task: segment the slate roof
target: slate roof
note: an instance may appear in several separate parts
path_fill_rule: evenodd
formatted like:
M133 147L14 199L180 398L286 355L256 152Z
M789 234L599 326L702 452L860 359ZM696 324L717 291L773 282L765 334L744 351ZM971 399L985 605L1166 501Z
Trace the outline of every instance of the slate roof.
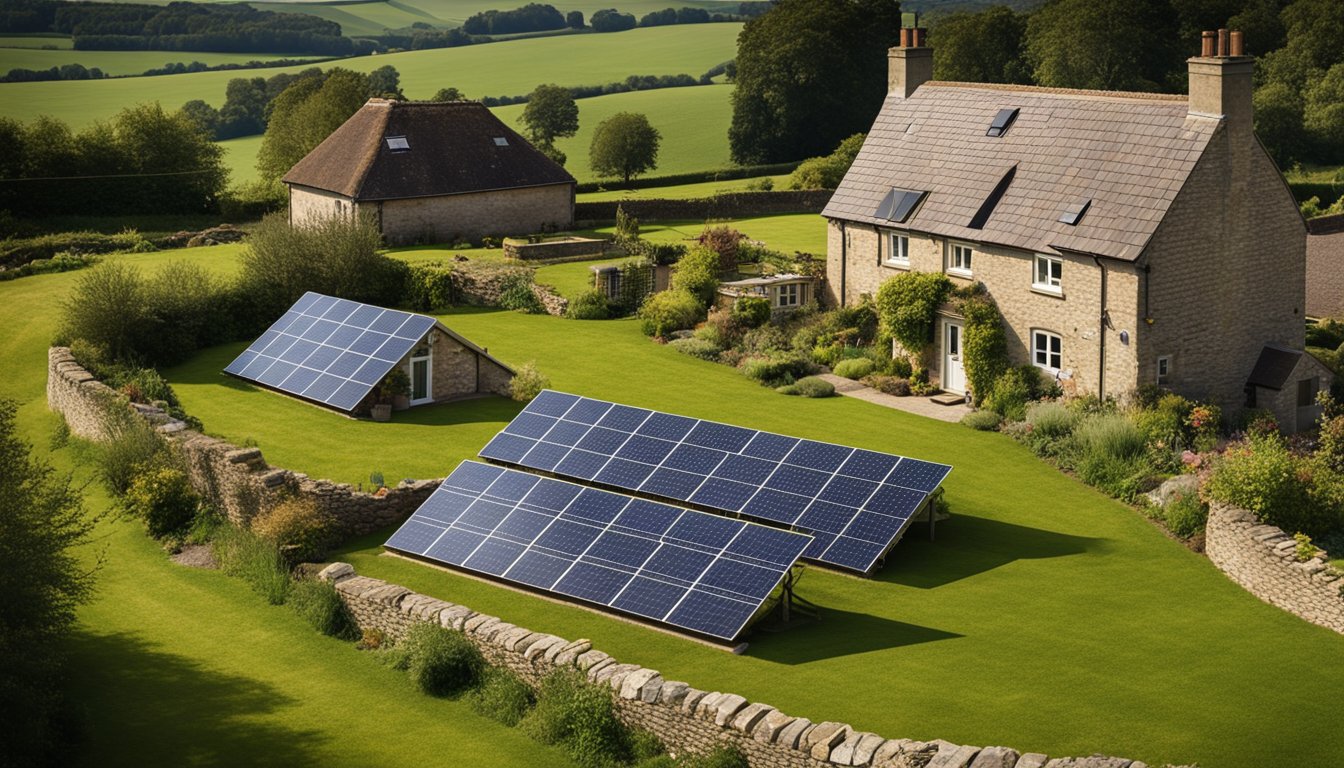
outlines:
M575 179L559 165L550 160L478 102L405 102L371 99L289 171L281 181L332 192L360 201L425 197L558 184L575 184ZM403 137L409 149L399 150L389 147L388 137ZM508 144L500 147L494 139L503 138Z
M857 158L822 214L827 217L1049 253L1071 251L1131 261L1139 256L1221 123L1218 118L1189 116L1187 97L928 81L908 99L889 95ZM873 214L892 187L930 193L904 224L893 224ZM1019 108L1017 119L1001 138L985 135L998 111ZM1091 200L1090 206L1076 227L1058 221L1067 208ZM1012 175L998 202L989 199L1011 171ZM988 212L981 228L971 226L974 220Z
M1266 345L1263 349L1246 384L1280 391L1294 371L1304 352L1275 345Z
M1344 214L1308 220L1306 297L1306 314L1315 317L1344 317Z

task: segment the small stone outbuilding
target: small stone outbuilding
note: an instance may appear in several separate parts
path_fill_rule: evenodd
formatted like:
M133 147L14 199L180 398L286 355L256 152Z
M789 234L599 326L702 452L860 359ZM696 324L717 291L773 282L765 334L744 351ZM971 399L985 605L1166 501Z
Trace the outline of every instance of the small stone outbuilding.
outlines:
M477 241L486 236L523 235L567 229L572 225L576 181L564 168L544 155L479 102L412 102L372 99L291 169L282 180L289 187L290 223L297 225L327 217L371 213L388 243Z
M717 290L716 305L723 308L731 307L736 298L749 296L763 298L769 301L772 312L776 316L792 312L816 300L819 280L811 276L795 274L779 274L722 282Z

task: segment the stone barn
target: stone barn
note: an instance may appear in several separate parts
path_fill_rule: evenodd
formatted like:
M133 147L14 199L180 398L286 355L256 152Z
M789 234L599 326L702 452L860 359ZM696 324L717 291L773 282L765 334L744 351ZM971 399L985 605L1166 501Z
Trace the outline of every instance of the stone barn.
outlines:
M289 188L290 224L300 225L320 218L369 212L376 220L387 243L477 241L486 236L521 235L567 229L572 225L576 181L563 167L548 158L478 102L410 102L372 99L290 170L282 180Z

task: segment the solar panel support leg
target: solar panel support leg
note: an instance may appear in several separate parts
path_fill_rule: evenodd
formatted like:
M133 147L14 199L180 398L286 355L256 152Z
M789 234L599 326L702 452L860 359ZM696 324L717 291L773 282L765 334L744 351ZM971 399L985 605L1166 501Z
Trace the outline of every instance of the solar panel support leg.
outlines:
M940 487L937 493L929 497L925 502L928 508L929 522L929 535L930 541L935 540L937 498L941 498L942 490Z

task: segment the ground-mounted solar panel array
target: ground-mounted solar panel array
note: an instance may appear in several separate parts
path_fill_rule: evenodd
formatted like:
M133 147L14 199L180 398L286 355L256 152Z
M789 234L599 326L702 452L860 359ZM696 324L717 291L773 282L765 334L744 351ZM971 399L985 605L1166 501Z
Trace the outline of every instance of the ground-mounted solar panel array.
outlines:
M386 375L436 324L432 318L307 292L224 371L274 389L347 412L353 410Z
M791 437L545 390L480 452L483 458L725 513L739 515L808 533L814 538L803 555L807 559L867 574L894 544L950 471L950 466L900 456Z
M809 536L482 463L465 460L386 543L388 548L459 568L565 596L726 641L733 640L762 606L808 545Z

